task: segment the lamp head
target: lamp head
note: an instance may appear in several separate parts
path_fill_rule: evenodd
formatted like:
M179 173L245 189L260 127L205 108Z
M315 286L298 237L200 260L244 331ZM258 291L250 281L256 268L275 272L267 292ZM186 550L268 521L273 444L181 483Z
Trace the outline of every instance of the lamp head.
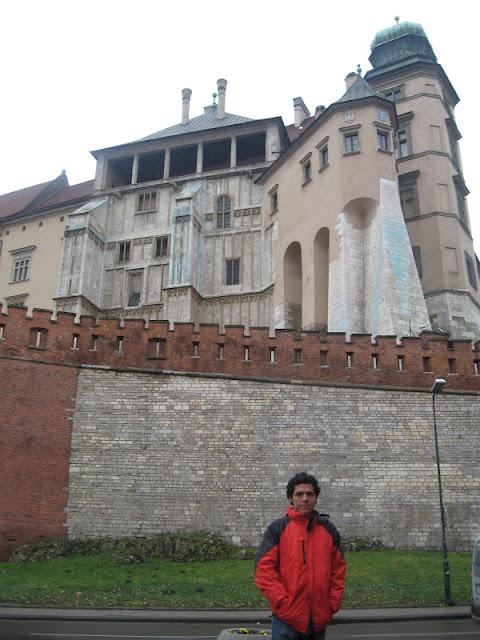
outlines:
M431 391L433 394L440 393L442 392L444 387L446 384L446 380L442 378L436 378L433 385Z

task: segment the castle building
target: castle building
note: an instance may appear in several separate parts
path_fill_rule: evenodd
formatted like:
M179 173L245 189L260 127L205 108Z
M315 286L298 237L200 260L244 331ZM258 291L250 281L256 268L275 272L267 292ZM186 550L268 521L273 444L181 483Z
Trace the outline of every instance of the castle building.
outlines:
M345 94L327 108L319 106L312 116L301 97L294 98L294 124L286 127L280 117L256 120L226 112L226 80L218 79L218 97L200 116L190 117L190 89L182 90L181 122L137 141L92 152L98 164L91 193L69 213L61 244L55 244L60 266L49 275L57 290L40 305L81 315L202 323L234 324L380 335L415 335L425 329L442 329L455 338L477 338L480 334L480 299L477 282L479 267L472 245L458 143L460 135L452 112L459 98L436 58L421 25L404 22L378 33L371 44L371 68L363 78L360 71L347 75ZM8 305L15 276L15 252L29 247L10 245L0 258L0 295ZM22 221L25 210L4 216L1 231L3 240L8 226ZM14 274L7 283L5 275L9 270Z

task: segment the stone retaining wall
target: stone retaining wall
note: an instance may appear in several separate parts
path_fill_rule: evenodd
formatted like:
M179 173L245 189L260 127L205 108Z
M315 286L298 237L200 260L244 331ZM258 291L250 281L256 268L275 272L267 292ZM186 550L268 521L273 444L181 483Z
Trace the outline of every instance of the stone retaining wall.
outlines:
M315 473L321 481L320 510L328 512L345 537L377 537L390 546L438 548L440 543L440 521L432 426L431 394L426 392L392 391L225 379L155 373L140 373L81 368L73 426L67 525L70 537L127 536L188 529L209 531L241 545L256 544L265 525L285 509L284 487L289 477L300 469ZM479 419L480 396L446 394L437 397L437 414L450 548L466 549L480 529Z

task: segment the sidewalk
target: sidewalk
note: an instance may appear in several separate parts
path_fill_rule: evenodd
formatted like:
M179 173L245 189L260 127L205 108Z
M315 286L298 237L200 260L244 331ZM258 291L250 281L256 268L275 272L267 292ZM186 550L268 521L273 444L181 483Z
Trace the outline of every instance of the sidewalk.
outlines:
M23 607L4 605L0 605L0 619L71 620L139 621L176 622L221 622L227 625L253 625L257 624L266 625L270 624L270 610L191 610L137 609L65 609L45 607ZM449 607L387 608L349 609L343 610L334 616L334 624L342 624L362 622L415 620L450 619L466 618L470 616L470 606L454 606Z

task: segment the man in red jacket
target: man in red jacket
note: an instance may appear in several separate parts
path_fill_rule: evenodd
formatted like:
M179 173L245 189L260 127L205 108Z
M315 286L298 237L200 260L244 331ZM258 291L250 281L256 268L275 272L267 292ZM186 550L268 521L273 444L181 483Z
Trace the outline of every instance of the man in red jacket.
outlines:
M286 492L290 505L285 516L272 522L267 528L256 556L255 583L269 601L272 612L272 640L324 640L326 626L330 623L333 613L339 610L344 590L346 565L340 545L340 535L326 514L321 514L314 510L320 490L316 477L305 473L298 473L288 481Z

